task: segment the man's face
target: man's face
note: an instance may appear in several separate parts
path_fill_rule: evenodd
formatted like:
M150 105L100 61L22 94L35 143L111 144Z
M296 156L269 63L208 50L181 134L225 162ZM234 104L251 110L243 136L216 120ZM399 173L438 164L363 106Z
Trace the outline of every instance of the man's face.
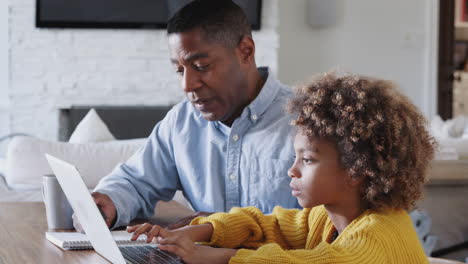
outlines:
M209 42L204 39L203 33L200 30L196 29L191 31L182 33L174 33L169 35L169 45L171 61L180 77L184 91L187 97L196 109L201 112L203 118L209 121L224 121L230 118L238 112L240 108L244 106L247 95L247 78L246 71L242 68L236 48L229 48L219 43Z

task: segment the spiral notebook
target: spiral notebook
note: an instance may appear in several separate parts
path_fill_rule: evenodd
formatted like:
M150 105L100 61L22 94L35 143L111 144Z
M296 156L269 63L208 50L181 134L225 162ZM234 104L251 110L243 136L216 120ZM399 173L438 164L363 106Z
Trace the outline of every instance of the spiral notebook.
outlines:
M74 232L46 232L46 238L51 242L61 248L67 250L79 250L94 249L90 242L87 238L85 234ZM130 240L133 234L126 231L112 231L111 233L118 246L119 245L147 245L146 240L146 235L141 235L137 240L133 241Z

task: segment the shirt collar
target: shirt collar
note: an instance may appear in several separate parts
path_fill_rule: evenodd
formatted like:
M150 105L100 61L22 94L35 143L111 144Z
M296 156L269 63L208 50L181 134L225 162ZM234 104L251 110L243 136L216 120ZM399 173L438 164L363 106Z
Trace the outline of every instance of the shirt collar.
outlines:
M258 69L260 74L262 78L266 79L266 80L260 92L254 100L248 105L244 111L248 110L250 119L254 122L256 122L271 104L276 97L281 85L278 80L275 79L269 72L268 67L259 67ZM244 117L244 113L240 116Z

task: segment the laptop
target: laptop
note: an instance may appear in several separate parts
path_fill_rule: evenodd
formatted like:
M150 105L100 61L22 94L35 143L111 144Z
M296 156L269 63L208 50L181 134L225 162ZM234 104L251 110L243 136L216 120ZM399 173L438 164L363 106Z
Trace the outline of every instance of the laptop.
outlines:
M183 263L181 259L173 254L159 249L156 244L150 243L146 245L118 246L114 240L99 210L81 177L80 173L75 166L48 154L45 154L49 164L64 192L73 210L95 251L110 262L118 264L130 263L134 264L145 263Z

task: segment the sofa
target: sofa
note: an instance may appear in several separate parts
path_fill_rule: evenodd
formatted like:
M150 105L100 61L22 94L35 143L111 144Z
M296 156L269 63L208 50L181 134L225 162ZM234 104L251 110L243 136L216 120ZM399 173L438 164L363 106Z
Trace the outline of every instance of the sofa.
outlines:
M123 139L116 139L107 126L95 110L91 109L85 117L76 125L69 138L68 142L62 142L37 138L23 135L11 137L5 158L0 158L0 202L35 202L43 200L41 192L42 176L52 172L45 158L44 153L53 155L75 165L79 170L87 187L91 190L95 187L101 178L107 175L120 163L124 162L146 143L146 138ZM155 217L160 217L162 222L168 222L194 213L184 196L179 190L172 201L158 203L155 210Z

